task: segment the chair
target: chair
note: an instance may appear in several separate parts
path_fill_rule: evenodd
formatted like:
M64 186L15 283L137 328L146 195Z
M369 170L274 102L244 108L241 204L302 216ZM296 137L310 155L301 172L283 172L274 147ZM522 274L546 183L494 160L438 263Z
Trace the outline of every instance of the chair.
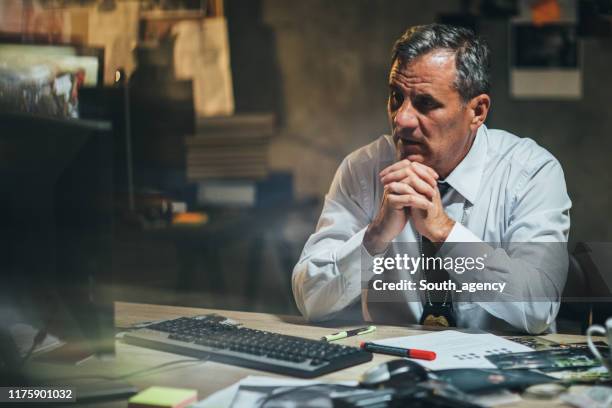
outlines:
M612 246L606 242L590 242L586 243L579 243L574 251L575 255L585 274L587 286L587 299L591 306L591 317L587 324L603 324L608 317L612 316L612 277L611 273L612 269Z
M584 244L579 243L574 250L569 255L569 260L567 281L562 294L560 311L557 317L558 323L558 330L564 333L565 322L569 321L580 324L580 333L585 333L590 323L592 308L592 304L589 299L590 287L587 275L584 268L587 264L588 258L588 254L585 250Z

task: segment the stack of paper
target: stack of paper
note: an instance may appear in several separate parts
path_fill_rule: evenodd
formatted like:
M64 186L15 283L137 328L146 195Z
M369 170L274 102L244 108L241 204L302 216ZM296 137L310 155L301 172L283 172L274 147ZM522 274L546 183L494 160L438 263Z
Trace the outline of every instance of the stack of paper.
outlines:
M190 182L198 182L210 180L257 180L265 178L268 174L268 150L270 138L275 134L275 116L270 114L241 114L227 117L211 118L199 118L197 124L197 134L186 138L186 155L187 177Z
M487 355L533 351L531 348L492 334L486 333L479 334L466 333L453 330L445 330L421 335L392 338L374 341L378 344L406 348L411 348L434 351L437 356L434 361L416 360L420 364L432 370L436 370L460 368L497 368L490 361L485 358Z

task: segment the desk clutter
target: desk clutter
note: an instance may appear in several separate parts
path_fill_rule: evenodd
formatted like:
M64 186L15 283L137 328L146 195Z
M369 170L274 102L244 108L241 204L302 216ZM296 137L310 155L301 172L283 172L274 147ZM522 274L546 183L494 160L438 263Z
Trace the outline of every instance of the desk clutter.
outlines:
M233 407L321 407L340 408L431 407L491 407L520 403L526 400L549 400L558 399L566 404L580 408L600 408L609 407L612 400L612 388L605 386L591 386L551 383L551 377L535 372L504 371L496 369L453 369L434 372L421 367L416 363L405 359L399 359L385 363L366 371L359 381L327 382L259 376L249 376L195 404L191 408ZM392 374L386 380L378 375L381 370Z
M374 341L378 345L431 350L436 353L436 358L430 361L419 362L425 367L432 370L436 370L460 368L497 368L494 364L486 358L491 355L504 355L509 353L533 351L526 346L489 333L468 333L455 330L446 330L419 335L399 337Z
M354 336L363 336L368 344L403 351L403 356L415 349L426 349L434 355L434 359L402 358L388 361L363 371L360 381L336 382L265 377L249 377L188 407L195 408L226 406L283 407L302 406L333 407L397 407L401 406L430 407L490 407L519 402L523 399L554 400L578 407L608 406L612 400L609 373L591 353L586 343L563 344L536 337L503 338L489 333L453 330L376 340L369 338L375 331L374 326L334 333L319 340L312 340L242 327L238 322L215 314L146 323L125 334L123 338L128 343L195 357L206 357L214 361L305 378L311 378L372 360L372 354L365 349L340 345L329 341ZM594 342L600 353L607 358L609 352L606 343Z
M328 407L332 408L357 407L440 407L489 407L520 403L524 400L520 395L506 390L486 393L463 393L433 379L414 387L406 387L402 390L386 389L371 389L359 388L358 381L349 381L329 383L312 380L291 379L260 376L248 376L240 381L211 395L207 398L192 405L188 408L247 407ZM601 386L589 386L575 385L568 388L562 387L563 393L559 395L557 387L552 387L556 393L552 396L546 393L550 384L541 384L527 389L540 387L540 395L524 393L524 399L548 399L559 396L560 402L579 408L601 408L608 407L612 396L612 388ZM403 395L403 399L399 400L399 395Z

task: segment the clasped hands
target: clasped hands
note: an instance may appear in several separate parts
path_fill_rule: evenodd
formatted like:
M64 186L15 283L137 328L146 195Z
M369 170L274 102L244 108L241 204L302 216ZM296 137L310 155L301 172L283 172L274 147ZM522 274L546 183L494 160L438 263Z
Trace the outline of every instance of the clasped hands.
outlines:
M367 228L363 242L367 250L372 254L376 254L384 252L389 244L404 228L411 218L414 228L423 236L435 243L444 243L455 223L445 212L441 200L440 193L437 186L438 174L431 168L423 164L404 159L384 169L379 175L384 188L384 193L379 212Z

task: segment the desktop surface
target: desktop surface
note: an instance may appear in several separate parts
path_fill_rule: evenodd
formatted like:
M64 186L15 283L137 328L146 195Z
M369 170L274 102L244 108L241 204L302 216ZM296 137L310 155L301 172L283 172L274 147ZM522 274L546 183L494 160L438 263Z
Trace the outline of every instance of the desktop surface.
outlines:
M233 384L250 375L262 376L283 377L276 374L209 361L199 362L182 356L130 345L118 340L116 350L116 359L109 361L91 359L76 367L48 365L31 362L28 368L30 372L43 376L73 376L76 372L81 377L88 375L117 376L179 360L184 362L132 377L127 380L138 388L143 389L153 385L197 389L199 400ZM327 324L322 326L308 324L302 317L222 310L116 302L115 307L115 325L119 330L143 322L214 313L222 315L241 323L246 327L314 339L318 339L325 335L340 329L357 327L357 325L348 326ZM358 336L339 340L338 344L358 346L361 341L422 334L427 332L421 329L392 326L377 326L377 332L364 336ZM393 359L394 357L375 354L370 362L352 367L319 377L316 380L327 381L357 380L369 368ZM544 337L555 342L584 342L586 337L576 335L549 334ZM563 406L560 402L529 400L525 399L519 404L506 406L530 407ZM126 400L117 400L85 405L88 407L126 407Z

